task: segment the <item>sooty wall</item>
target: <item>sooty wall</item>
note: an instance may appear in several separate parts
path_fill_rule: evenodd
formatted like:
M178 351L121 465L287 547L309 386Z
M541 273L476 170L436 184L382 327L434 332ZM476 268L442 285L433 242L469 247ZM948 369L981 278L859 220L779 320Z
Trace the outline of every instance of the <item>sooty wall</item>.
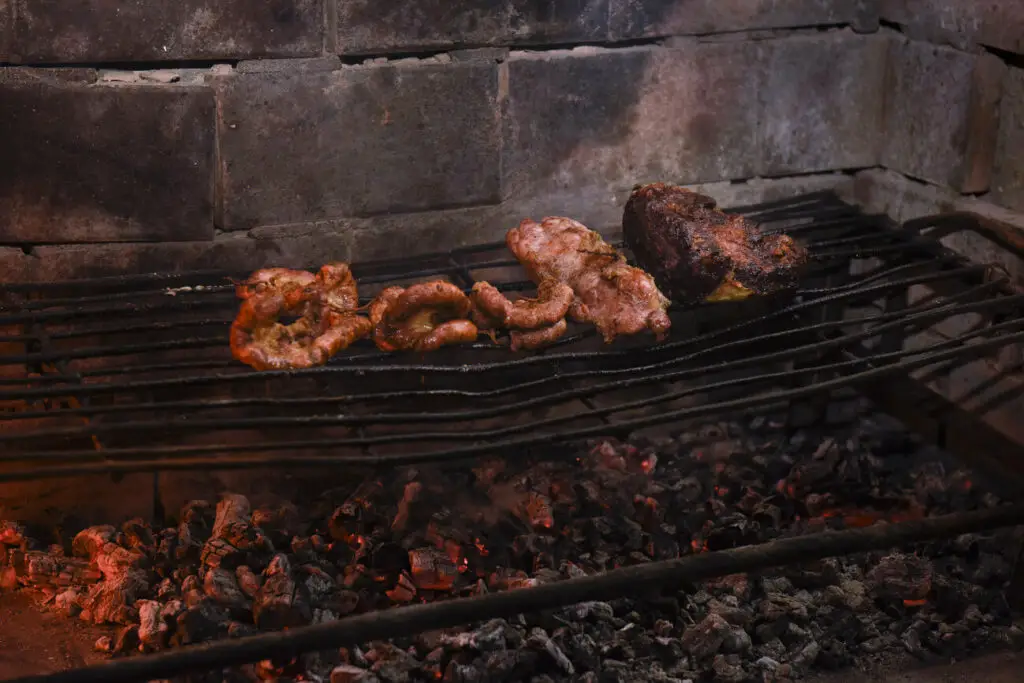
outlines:
M727 205L831 186L900 217L967 201L1024 213L1024 4L965 0L386 0L183 0L179 2L87 0L13 0L0 5L0 269L5 280L54 279L115 272L218 266L301 265L447 247L499 236L522 217L565 212L597 228L615 227L624 193L636 182L660 179L706 186Z

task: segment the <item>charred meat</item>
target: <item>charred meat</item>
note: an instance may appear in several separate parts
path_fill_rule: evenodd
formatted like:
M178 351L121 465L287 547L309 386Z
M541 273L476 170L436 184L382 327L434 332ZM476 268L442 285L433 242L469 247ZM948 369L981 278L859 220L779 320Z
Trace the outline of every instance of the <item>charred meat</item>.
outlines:
M807 250L785 234L763 234L755 224L743 216L728 214L718 209L713 198L663 182L635 187L626 205L623 220L624 243L633 253L638 264L653 275L659 287L674 300L682 303L740 301L753 296L763 296L794 289L808 258Z
M601 238L598 233L572 219L563 217L548 217L539 222L527 219L506 234L506 244L535 282L555 281L569 286L575 295L568 314L574 321L594 324L608 344L620 335L633 335L646 329L653 332L659 340L666 336L671 325L667 312L669 301L658 289L653 278L645 272L627 264L624 256Z

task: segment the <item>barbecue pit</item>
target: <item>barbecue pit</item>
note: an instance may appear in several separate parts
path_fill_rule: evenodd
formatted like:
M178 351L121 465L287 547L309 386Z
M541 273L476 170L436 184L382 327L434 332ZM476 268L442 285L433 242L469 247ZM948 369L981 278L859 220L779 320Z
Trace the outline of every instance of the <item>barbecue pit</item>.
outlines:
M53 608L89 621L118 625L100 644L121 655L237 635L204 651L184 648L95 670L105 681L168 678L193 669L243 663L227 677L351 675L424 676L464 680L499 675L619 677L689 678L708 668L724 679L783 679L850 665L895 648L926 660L1015 646L1022 638L1004 585L1015 568L1020 541L1003 527L1019 523L1024 511L1012 505L1014 466L1004 453L967 452L959 461L881 411L864 396L918 381L945 364L962 365L1020 342L1024 298L1000 270L969 262L923 234L820 193L742 209L769 231L783 229L809 246L813 266L799 291L780 301L692 306L672 313L677 336L662 345L634 343L608 348L583 327L542 353L515 356L491 342L402 358L359 344L321 369L256 373L232 360L224 340L236 307L231 273L194 272L5 287L4 325L22 352L4 356L5 367L29 370L4 385L4 481L40 485L102 475L133 478L154 494L152 509L122 528L94 526L75 539L79 557L65 555L27 526L7 529L9 581L47 594ZM441 275L467 289L483 277L511 293L532 287L501 245L484 245L431 256L354 266L367 297L377 287ZM248 474L235 482L263 505L233 491L200 503L183 497L210 484L213 471ZM985 323L947 342L921 341L926 329L966 314L983 316ZM468 623L476 624L427 641L421 632Z

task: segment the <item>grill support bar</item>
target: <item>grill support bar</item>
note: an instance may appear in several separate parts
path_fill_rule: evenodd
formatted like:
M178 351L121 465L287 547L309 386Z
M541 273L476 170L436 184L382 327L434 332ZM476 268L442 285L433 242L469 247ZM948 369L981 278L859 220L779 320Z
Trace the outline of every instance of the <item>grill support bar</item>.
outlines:
M455 627L468 623L592 601L608 601L648 591L654 586L669 586L784 565L861 552L883 550L897 546L1024 524L1024 503L980 511L852 530L817 533L729 550L711 552L613 570L602 574L524 589L374 612L304 628L185 648L175 651L57 673L10 679L9 683L136 683L173 677L184 673L238 665L270 658L290 659L306 652L321 651L369 641L407 636L430 630Z

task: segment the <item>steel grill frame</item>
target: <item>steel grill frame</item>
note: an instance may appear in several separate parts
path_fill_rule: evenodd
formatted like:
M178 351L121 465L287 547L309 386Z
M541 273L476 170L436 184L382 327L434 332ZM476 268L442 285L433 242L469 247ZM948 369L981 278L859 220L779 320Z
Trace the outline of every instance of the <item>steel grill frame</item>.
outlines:
M225 332L238 307L229 278L247 275L211 271L104 278L37 285L3 285L0 294L0 349L21 346L21 351L0 356L0 482L103 472L118 473L198 468L233 469L275 465L371 465L457 461L487 453L542 448L555 443L607 435L621 436L648 427L701 417L762 409L842 387L866 384L944 362L971 360L1024 340L1024 297L1001 272L987 265L970 263L914 230L899 229L883 216L868 216L827 192L738 209L771 230L783 230L808 243L814 260L811 272L795 299L673 308L673 334L665 345L637 339L591 351L596 332L584 329L542 353L516 355L485 342L426 355L379 353L366 341L319 369L257 373L231 359ZM503 244L489 244L429 256L353 265L361 288L445 276L467 290L489 270L518 266ZM949 341L904 349L903 338L944 319L970 312L992 316L992 323ZM498 419L566 406L578 401L566 414L483 429L438 429L438 425ZM190 353L204 348L219 353L216 358L195 360L189 356L112 368L113 359L140 354ZM302 439L287 436L252 444L234 441L230 429L302 429ZM233 396L262 384L266 393L296 380L308 389L291 396ZM364 385L393 381L413 388L307 391L341 381ZM682 388L640 398L610 398L622 391L685 382ZM212 443L173 444L166 433L184 429L195 435L225 435ZM923 284L943 293L940 300L907 306L909 289ZM849 271L852 259L877 259L876 269L861 277ZM887 305L853 322L845 313L877 300ZM533 287L522 279L489 280L505 291L525 291ZM71 420L75 426L18 428L25 420ZM350 430L346 437L305 438L315 428ZM650 412L653 407L704 395L703 402ZM453 401L457 409L423 411L419 406ZM642 409L649 414L617 420L614 414ZM367 415L347 410L369 403L378 407ZM374 447L409 444L397 452L374 452ZM210 389L233 392L230 398L203 396ZM412 432L392 429L412 424L427 425ZM241 416L220 417L220 410L242 410ZM76 367L105 358L104 367ZM775 371L750 374L763 365ZM302 409L314 415L287 414Z

